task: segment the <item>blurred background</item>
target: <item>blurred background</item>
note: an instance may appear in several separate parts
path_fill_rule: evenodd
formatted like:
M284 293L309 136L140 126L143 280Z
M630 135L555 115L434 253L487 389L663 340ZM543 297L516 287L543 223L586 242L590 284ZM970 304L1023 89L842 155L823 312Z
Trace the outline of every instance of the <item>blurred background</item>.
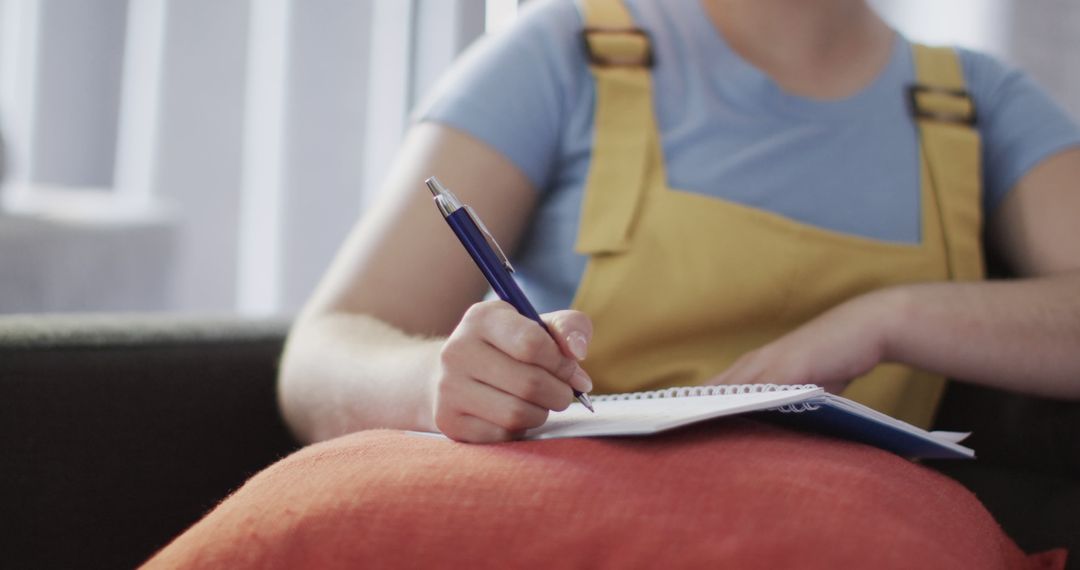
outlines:
M509 24L519 11L519 0L0 0L0 173L0 313L119 311L290 315L310 293L346 233L377 191L414 106L458 53L477 38ZM872 0L883 15L911 38L932 43L951 43L988 51L1031 72L1074 116L1080 114L1080 4L1072 0Z

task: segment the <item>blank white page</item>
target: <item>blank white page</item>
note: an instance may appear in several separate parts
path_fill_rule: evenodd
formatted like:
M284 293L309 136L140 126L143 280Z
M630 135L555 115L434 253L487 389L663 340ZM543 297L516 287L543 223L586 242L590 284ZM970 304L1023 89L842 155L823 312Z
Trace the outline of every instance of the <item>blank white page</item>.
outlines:
M595 414L576 402L563 412L552 412L544 426L527 431L526 439L540 439L608 435L637 435L650 434L707 419L773 408L812 398L824 393L820 387L801 386L783 390L728 394L617 400L601 398L594 401Z

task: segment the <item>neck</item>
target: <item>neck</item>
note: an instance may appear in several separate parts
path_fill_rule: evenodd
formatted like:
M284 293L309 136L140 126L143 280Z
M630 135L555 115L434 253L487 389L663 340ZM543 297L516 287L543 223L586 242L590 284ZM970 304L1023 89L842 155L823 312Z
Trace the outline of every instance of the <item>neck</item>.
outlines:
M743 58L769 75L785 90L804 96L827 99L847 96L868 85L886 65L891 53L892 33L886 24L861 0L700 0L713 23L731 47Z

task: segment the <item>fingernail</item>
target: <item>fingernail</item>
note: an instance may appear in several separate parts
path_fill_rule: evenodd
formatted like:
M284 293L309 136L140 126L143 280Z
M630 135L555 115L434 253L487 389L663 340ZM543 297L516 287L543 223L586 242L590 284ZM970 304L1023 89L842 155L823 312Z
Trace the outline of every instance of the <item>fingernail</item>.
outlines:
M582 368L578 367L571 379L571 385L579 391L587 393L592 391L593 387L592 381Z
M584 334L575 330L566 337L567 343L571 351L578 360L584 360L587 355L587 340Z

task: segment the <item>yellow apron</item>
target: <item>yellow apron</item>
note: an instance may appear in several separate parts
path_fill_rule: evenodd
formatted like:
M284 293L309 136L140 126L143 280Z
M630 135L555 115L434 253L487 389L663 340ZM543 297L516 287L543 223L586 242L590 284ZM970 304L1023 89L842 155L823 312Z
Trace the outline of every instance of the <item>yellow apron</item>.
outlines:
M595 138L582 206L581 222L575 250L590 257L572 306L590 315L595 328L586 365L598 392L624 392L703 383L731 365L738 357L773 340L845 300L875 289L902 283L982 278L979 137L973 127L974 109L963 90L963 77L953 51L915 46L915 60L920 86L910 92L920 132L921 204L921 241L917 244L890 243L832 231L714 197L668 188L660 138L653 111L648 36L636 29L621 0L583 0L584 40L596 86ZM844 395L898 418L924 427L931 422L944 386L943 378L896 364L882 364L852 383Z

